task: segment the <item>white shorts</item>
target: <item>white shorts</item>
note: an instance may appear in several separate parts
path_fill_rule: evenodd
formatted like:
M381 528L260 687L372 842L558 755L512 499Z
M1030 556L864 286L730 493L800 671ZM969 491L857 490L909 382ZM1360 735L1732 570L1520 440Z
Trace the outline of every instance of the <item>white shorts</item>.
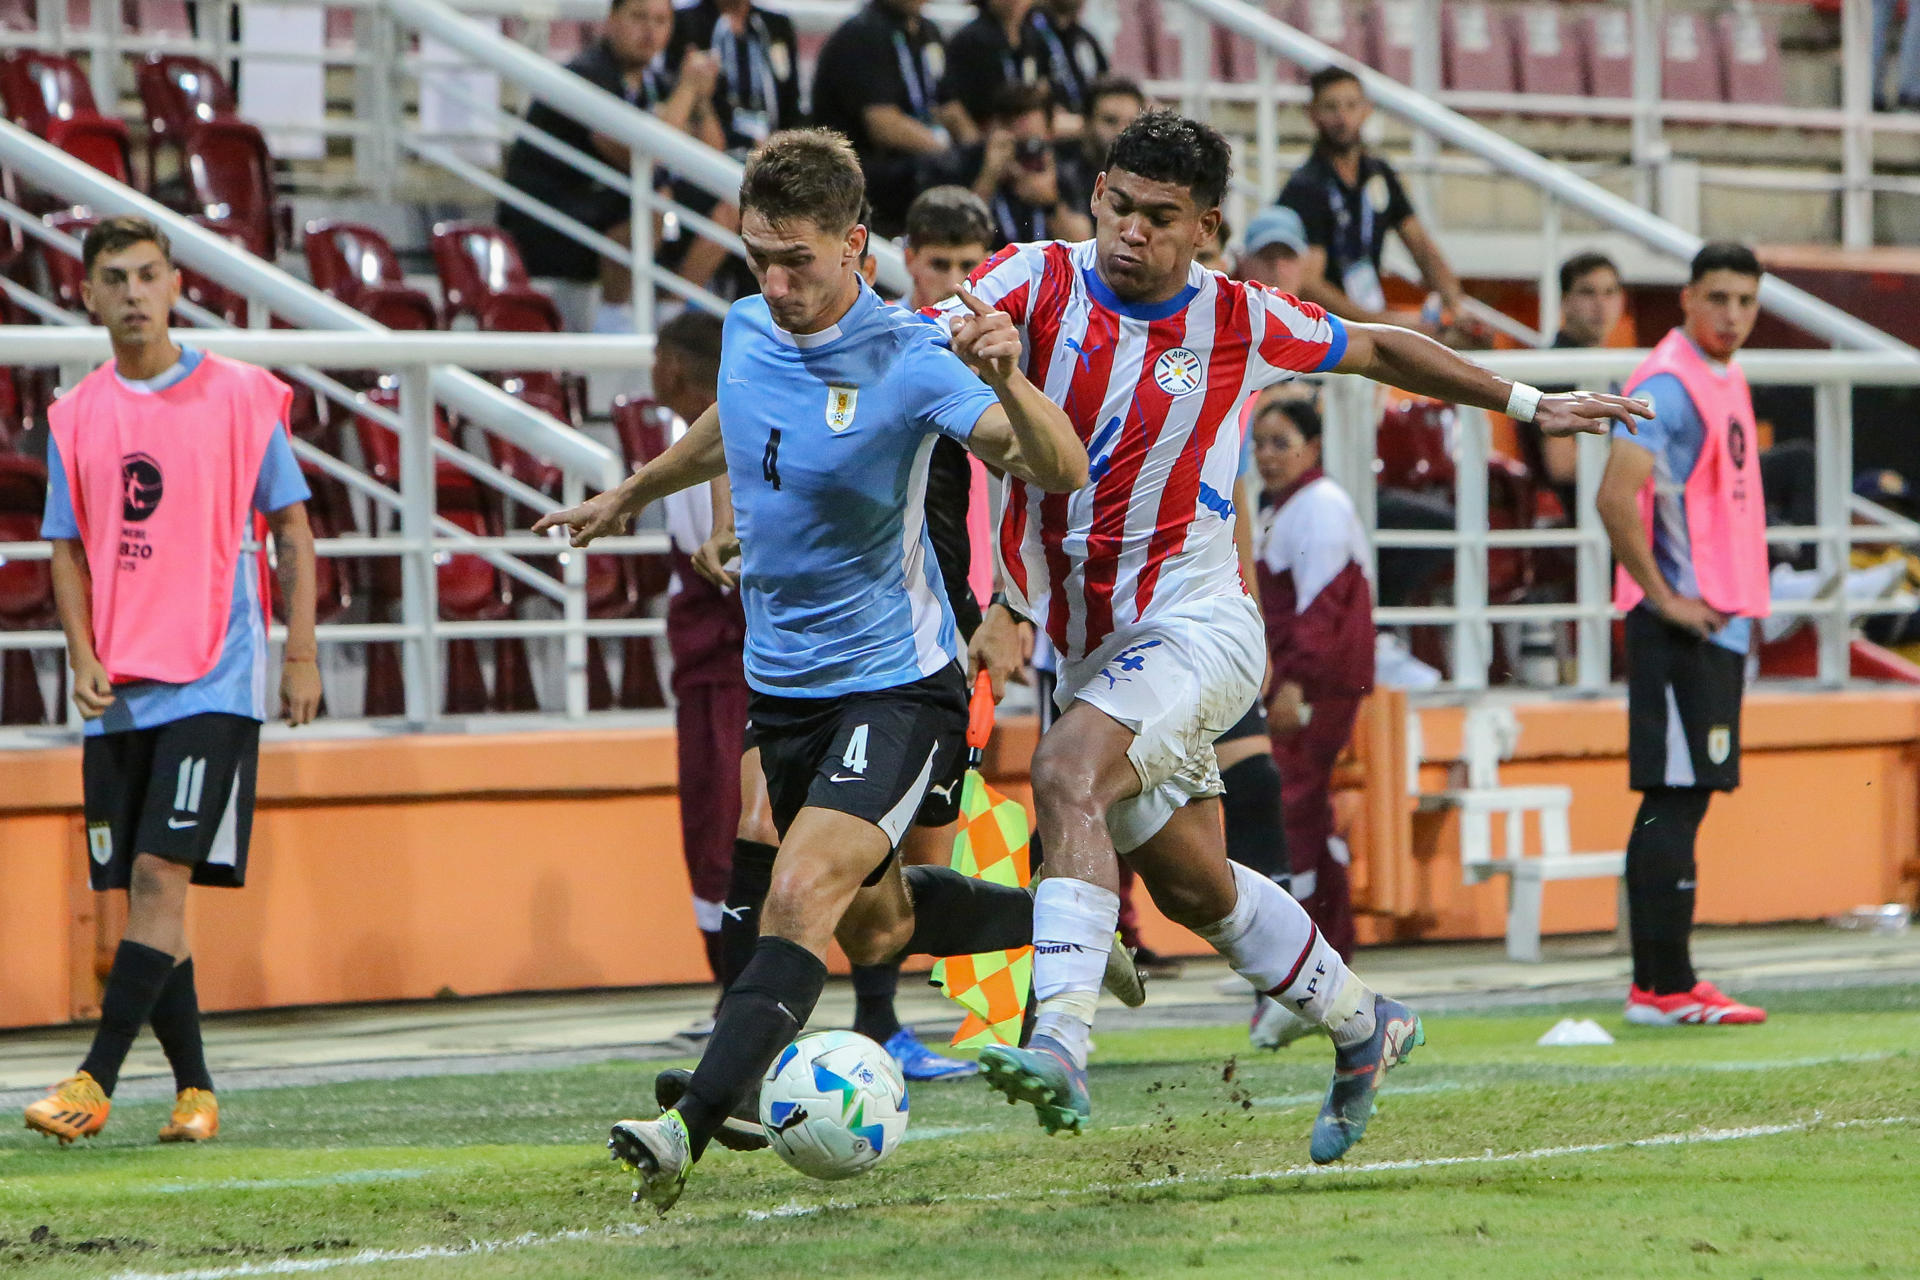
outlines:
M1212 742L1241 718L1258 695L1264 671L1266 651L1264 621L1257 605L1243 593L1188 602L1153 618L1115 631L1094 651L1078 662L1062 664L1055 699L1063 713L1075 700L1087 702L1134 732L1127 755L1139 779L1141 791L1111 807L1106 822L1117 851L1126 855L1146 842L1188 801L1223 793Z

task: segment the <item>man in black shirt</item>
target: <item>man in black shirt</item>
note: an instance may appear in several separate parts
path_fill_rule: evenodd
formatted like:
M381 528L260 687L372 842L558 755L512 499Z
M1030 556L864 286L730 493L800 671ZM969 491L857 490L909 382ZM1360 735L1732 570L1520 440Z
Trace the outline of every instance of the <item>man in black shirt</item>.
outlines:
M1074 211L1063 206L1056 169L1048 88L1044 85L1007 84L997 89L987 118L984 142L968 151L978 159L972 186L973 193L986 203L992 215L996 244L1017 243L1053 238L1075 241L1092 236L1091 218L1087 210Z
M956 164L955 143L973 143L976 133L963 107L940 96L946 50L938 29L920 14L926 0L872 0L831 34L818 57L813 84L814 123L846 134L859 156L874 209L874 231L883 235L898 235L909 203L917 191L950 175Z
M984 129L999 91L1009 85L1031 85L1045 82L1045 48L1037 31L1027 22L1033 0L977 0L978 16L955 32L947 44L946 73L941 86L941 95L962 105L976 128Z
M1102 75L1091 82L1086 91L1084 124L1077 138L1063 138L1057 146L1056 165L1062 207L1075 214L1090 216L1092 193L1097 175L1106 168L1106 158L1114 140L1146 107L1145 95L1136 82L1120 76Z
M718 75L714 61L703 49L688 48L675 75L664 68L661 57L674 26L670 0L614 0L601 38L566 65L569 71L717 149L725 143L710 105ZM629 243L630 198L521 138L509 149L503 178L510 186L622 244ZM601 255L503 200L496 221L517 240L530 273L583 282L600 279L601 314L595 329L618 331L630 329L631 278L626 264ZM625 172L631 164L626 146L536 98L528 108L527 123L559 141ZM674 264L685 278L703 284L726 254L717 245L684 237L678 246L664 246L656 260ZM725 223L732 213L704 194L681 186L674 197Z
M666 55L668 65L679 65L689 48L706 50L718 67L713 103L730 151L743 152L753 149L773 132L801 124L798 39L791 18L760 7L747 0L700 0L677 11Z
M1042 73L1053 89L1056 133L1063 138L1079 134L1085 126L1093 101L1092 86L1108 72L1109 58L1094 35L1079 22L1086 0L1039 0L1028 17L1028 26L1039 39L1046 56Z
M1434 335L1449 327L1463 297L1461 284L1416 216L1393 166L1366 151L1360 133L1373 108L1356 76L1340 67L1327 67L1311 76L1308 116L1318 135L1312 155L1286 182L1278 201L1299 213L1310 240L1300 296L1349 321L1401 325ZM1382 252L1388 231L1396 232L1419 268L1427 287L1439 293L1444 312L1440 319L1388 311L1380 274Z
M1587 251L1567 259L1560 268L1561 322L1552 345L1555 349L1603 347L1625 311L1624 287L1617 266L1603 253ZM1522 454L1535 476L1555 493L1570 521L1575 520L1575 490L1578 449L1576 440L1544 437L1537 426L1528 422L1515 424ZM1570 386L1559 386L1551 390L1572 390Z

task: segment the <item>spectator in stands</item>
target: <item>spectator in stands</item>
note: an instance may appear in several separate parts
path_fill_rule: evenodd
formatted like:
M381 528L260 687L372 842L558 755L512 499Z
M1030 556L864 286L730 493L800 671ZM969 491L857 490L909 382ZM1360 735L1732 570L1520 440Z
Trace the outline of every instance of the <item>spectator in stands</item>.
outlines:
M1298 297L1304 257L1308 249L1305 227L1298 213L1284 205L1275 205L1257 213L1248 225L1244 243L1234 262L1233 279L1260 283Z
M675 22L671 0L614 0L601 38L566 65L574 74L717 149L726 143L712 105L718 79L718 65L704 49L688 47L675 73L666 69L662 57ZM605 257L503 200L496 215L500 226L516 238L530 273L581 282L600 281L601 301L595 331L630 331L631 277L626 263ZM630 243L630 198L522 139L516 140L507 155L504 178L509 185L619 243ZM589 154L626 173L631 162L627 146L537 99L529 106L527 122L562 143ZM662 247L655 259L693 283L704 284L727 256L724 249L710 241L685 236ZM706 193L684 183L670 183L674 199L728 227L738 215Z
M1459 280L1419 220L1392 165L1367 151L1361 133L1373 109L1356 75L1342 68L1329 66L1311 76L1308 117L1316 132L1316 143L1309 159L1288 178L1278 202L1295 210L1303 221L1310 246L1306 255L1300 297L1352 322L1398 324L1438 337L1448 330L1464 296ZM1388 232L1396 232L1420 270L1426 287L1439 293L1440 314L1389 312L1380 274L1382 254Z
M1027 22L1033 0L975 0L979 15L954 33L947 45L946 69L939 94L963 107L977 130L985 128L999 93L1008 86L1045 85L1046 49L1038 32Z
M873 230L881 235L899 235L908 203L920 189L950 179L960 165L954 146L976 142L977 133L963 106L940 96L947 49L937 28L920 14L926 0L872 0L834 31L820 52L813 81L814 122L845 134L856 148L875 207Z
M733 847L741 812L741 759L748 693L743 670L744 616L738 592L724 590L694 571L692 559L713 533L713 499L708 486L696 486L671 496L664 504L673 573L666 615L666 640L671 651L682 841L698 926L715 981L725 979L720 951L723 908L730 879ZM688 310L659 326L652 377L654 399L675 415L675 439L716 400L722 320L703 311Z
M1351 499L1321 468L1321 419L1314 401L1301 398L1263 400L1252 426L1256 463L1264 491L1255 549L1259 592L1265 615L1272 673L1267 719L1282 783L1282 808L1291 863L1291 890L1335 949L1350 957L1355 944L1346 844L1334 833L1331 790L1333 765L1350 737L1361 699L1372 687L1375 646L1366 536Z
M1900 6L1899 0L1874 0L1872 33L1874 102L1877 110L1889 110L1895 105L1904 110L1920 110L1920 14L1909 2L1897 53L1897 73L1895 94L1890 96L1884 92L1884 67L1888 40L1897 10Z
M744 154L776 131L801 124L799 44L792 19L744 0L699 0L675 13L673 34L665 53L668 66L681 66L688 49L704 49L718 67L712 104L730 151Z
M1038 37L1046 53L1043 75L1052 88L1056 134L1064 139L1078 136L1086 126L1093 101L1093 87L1106 75L1110 60L1097 39L1079 20L1087 0L1040 0L1029 13L1028 24Z
M1062 203L1073 213L1091 215L1091 201L1096 177L1105 169L1108 152L1115 139L1146 108L1146 96L1135 81L1108 74L1097 79L1086 89L1087 115L1078 137L1063 137L1057 146L1056 167Z
M972 151L979 156L971 187L992 213L996 244L1021 243L1052 238L1075 241L1092 236L1090 211L1068 209L1060 198L1048 89L1042 84L1004 84L996 91L987 119L984 140Z
M1590 250L1570 257L1560 267L1561 322L1552 345L1557 349L1604 347L1625 312L1625 293L1618 267L1607 255ZM1569 516L1575 511L1575 485L1578 442L1567 438L1545 438L1534 423L1515 424L1524 458L1539 480L1551 488ZM1571 387L1555 387L1551 390L1567 390Z

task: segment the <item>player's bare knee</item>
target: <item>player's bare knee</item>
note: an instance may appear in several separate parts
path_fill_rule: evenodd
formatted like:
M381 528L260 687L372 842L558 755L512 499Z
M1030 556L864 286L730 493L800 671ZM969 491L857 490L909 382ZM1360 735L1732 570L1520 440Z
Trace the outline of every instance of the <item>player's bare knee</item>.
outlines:
M1089 759L1086 754L1043 737L1032 759L1030 774L1036 802L1054 814L1085 814L1104 820L1106 804L1098 793L1099 772L1097 762Z
M134 858L129 877L129 906L149 904L162 905L173 899L183 900L191 877L191 868L171 862L152 854L139 854Z

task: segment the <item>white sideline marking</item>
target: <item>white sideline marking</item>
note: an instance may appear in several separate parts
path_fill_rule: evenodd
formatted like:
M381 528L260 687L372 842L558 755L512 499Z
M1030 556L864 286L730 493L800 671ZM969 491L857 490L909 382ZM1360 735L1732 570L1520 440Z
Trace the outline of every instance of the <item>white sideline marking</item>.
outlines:
M278 1259L273 1261L168 1273L118 1272L110 1280L227 1280L237 1277L304 1274L341 1268L419 1260L444 1259L497 1253L563 1242L640 1236L648 1228L635 1223L595 1230L578 1230L546 1234L528 1233L510 1239L469 1242L459 1246L426 1246L405 1250L366 1249L351 1255L305 1259Z
M436 1171L422 1168L349 1170L334 1174L294 1178L262 1179L224 1179L215 1181L166 1183L144 1188L133 1188L136 1193L142 1190L157 1194L173 1194L214 1190L262 1190L291 1189L382 1182L423 1178Z
M1728 1142L1828 1129L1869 1129L1920 1124L1920 1115L1826 1122L1816 1114L1813 1120L1657 1135L1638 1139L1538 1148L1526 1151L1385 1161L1356 1165L1290 1166L1278 1169L1227 1174L1174 1175L1119 1184L1098 1184L1050 1191L1054 1197L1110 1194L1114 1191L1268 1181L1294 1177L1403 1171L1522 1162L1627 1150ZM409 1250L369 1250L337 1257L294 1259L168 1273L118 1272L110 1280L233 1280L238 1277L302 1274L377 1264L489 1254L566 1242L638 1237L648 1229L642 1225L630 1224L596 1230L579 1230L546 1234L531 1233L505 1240L473 1241L461 1246L426 1246ZM747 1210L742 1216L751 1223L806 1217L827 1211L890 1207L894 1203L925 1207L926 1199L895 1202L884 1199L807 1205L792 1202L770 1210ZM1016 1199L1029 1202L1035 1193L1030 1190L952 1195L938 1198L932 1203L992 1203Z

